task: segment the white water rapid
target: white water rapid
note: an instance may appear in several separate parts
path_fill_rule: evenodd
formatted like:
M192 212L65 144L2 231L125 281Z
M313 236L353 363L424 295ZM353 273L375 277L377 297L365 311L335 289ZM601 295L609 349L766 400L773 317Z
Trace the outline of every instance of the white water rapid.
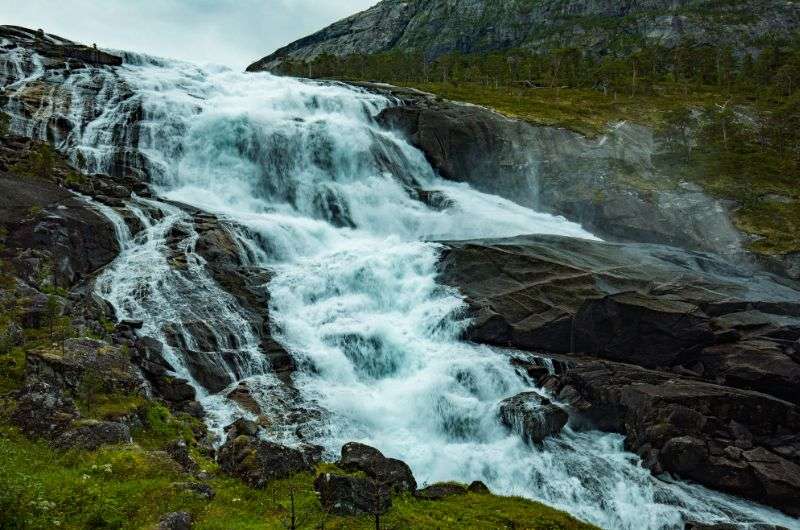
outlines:
M483 480L494 492L539 500L608 529L682 529L683 521L771 523L799 529L798 522L767 508L686 483L653 478L624 447L621 436L570 429L534 448L501 426L496 417L500 400L536 388L518 376L503 352L461 341L464 303L458 292L436 283L439 246L430 240L512 236L533 233L593 238L578 225L436 177L425 158L398 135L380 128L372 119L390 100L349 88L127 55L125 67L77 75L71 87L89 81L103 84L103 109L92 103L91 117L62 140L65 151L92 171L109 171L119 159L119 144L140 157L160 200L132 199L126 207L144 228L134 238L116 209L101 208L116 224L124 248L118 260L100 277L98 288L122 317L144 320L144 334L161 339L177 374L193 382L216 430L241 411L219 393L208 392L192 376L170 336L178 335L189 351L201 347L193 342L192 323L205 322L223 354L209 361L260 389L262 404L283 399L259 349L258 340L235 300L213 281L193 247L197 236L182 203L213 213L233 229L250 264L276 272L269 285L271 314L276 336L299 363L293 380L303 399L328 411L318 422L314 441L334 453L347 441L362 441L410 464L418 482ZM40 137L34 124L17 119L15 128ZM77 88L73 92L74 115L86 112ZM176 252L167 242L177 226L182 235ZM172 266L177 251L181 267Z

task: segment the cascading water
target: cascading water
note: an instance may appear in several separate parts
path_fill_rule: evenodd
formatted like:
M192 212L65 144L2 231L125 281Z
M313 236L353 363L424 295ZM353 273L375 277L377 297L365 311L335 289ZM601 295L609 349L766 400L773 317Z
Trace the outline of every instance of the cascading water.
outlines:
M133 238L115 209L102 209L115 222L124 245L119 259L99 278L99 289L123 317L143 320L145 334L161 339L176 373L194 383L216 429L240 412L219 393L209 393L192 376L185 353L201 349L186 324L203 321L227 355L210 360L228 370L234 380L248 379L266 401L275 385L253 331L232 297L214 283L193 247L197 235L181 203L212 212L236 232L251 263L276 272L269 285L271 314L277 337L298 361L294 381L303 399L327 411L316 427L314 441L333 453L346 441L362 441L409 463L419 482L484 480L494 492L538 499L609 529L681 528L683 519L710 522L770 522L798 529L798 523L774 511L690 484L652 478L616 435L570 429L534 448L499 424L496 411L500 400L524 391L538 391L516 373L503 352L458 340L466 324L463 300L455 290L436 284L439 245L427 241L541 233L593 238L579 226L436 177L422 155L399 137L376 126L372 117L389 103L387 99L349 88L197 66L128 55L125 67L93 72L109 88L104 101L117 103L82 125L63 146L93 169L111 170L120 148L140 154L160 200L133 199L126 205L144 228ZM177 246L166 241L177 226L182 235ZM135 107L143 119L129 119ZM174 267L175 250L184 258Z

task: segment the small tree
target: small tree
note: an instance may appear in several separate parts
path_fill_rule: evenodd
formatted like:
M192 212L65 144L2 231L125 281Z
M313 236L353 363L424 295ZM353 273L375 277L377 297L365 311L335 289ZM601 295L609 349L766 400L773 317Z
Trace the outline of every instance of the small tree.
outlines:
M61 307L57 296L50 294L47 298L44 315L51 340L54 339L54 333L58 320L61 315Z

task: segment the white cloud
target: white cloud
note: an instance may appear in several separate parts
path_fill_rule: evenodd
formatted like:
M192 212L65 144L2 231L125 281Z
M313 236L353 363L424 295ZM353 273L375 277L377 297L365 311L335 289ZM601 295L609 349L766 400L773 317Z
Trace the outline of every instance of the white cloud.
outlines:
M369 7L378 0L0 0L0 23L37 28L83 43L96 43L102 47L124 49L201 62L214 62L241 68L294 40L318 30L339 19Z

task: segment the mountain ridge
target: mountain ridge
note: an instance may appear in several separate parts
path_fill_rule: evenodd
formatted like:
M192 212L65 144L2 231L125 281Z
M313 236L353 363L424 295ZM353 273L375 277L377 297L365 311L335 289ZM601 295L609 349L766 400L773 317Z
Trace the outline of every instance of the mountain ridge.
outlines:
M760 39L788 40L800 25L800 5L780 0L734 0L720 3L707 0L630 0L615 2L603 0L409 0L384 0L372 7L343 19L315 33L295 41L250 65L248 71L272 70L287 60L310 60L325 54L337 56L380 53L393 51L421 53L430 61L450 52L477 53L519 48L535 51L575 46L591 54L603 55L618 49L634 49L643 44L658 44L669 48L685 42L731 46L740 53L757 53Z

